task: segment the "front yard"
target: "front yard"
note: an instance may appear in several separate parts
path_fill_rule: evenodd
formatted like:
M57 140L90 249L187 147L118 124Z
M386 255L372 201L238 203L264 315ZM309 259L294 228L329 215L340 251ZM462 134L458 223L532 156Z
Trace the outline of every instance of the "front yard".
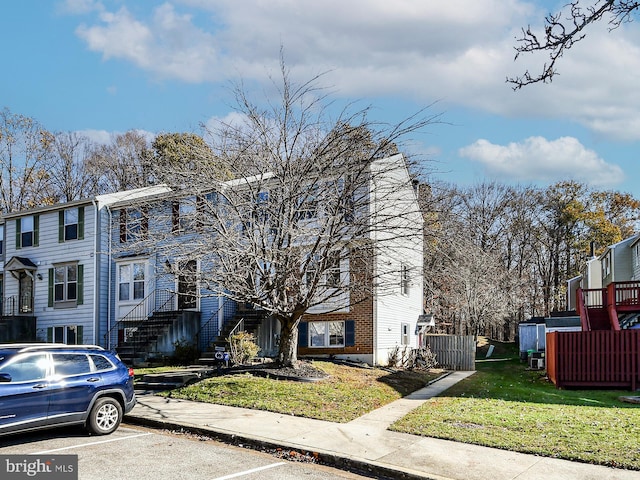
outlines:
M336 422L347 422L404 396L426 385L429 381L438 377L443 372L415 372L405 371L391 372L385 369L352 367L328 362L313 362L313 365L329 374L329 378L314 382L283 381L246 374L236 374L213 377L183 388L164 393L164 395L176 398L263 410Z
M508 345L496 350L498 358L476 361L477 372L395 423L391 428L396 431L488 446L521 452L630 469L640 470L640 406L620 401L618 397L632 394L627 391L587 390L559 390L545 378L544 371L530 371L517 357L517 348ZM284 381L243 374L213 377L189 386L162 394L170 397L264 410L337 422L347 422L420 388L442 372L415 372L353 367L329 362L314 362L314 366L328 373L330 377L315 383Z
M620 401L619 396L632 395L627 391L589 390L559 390L545 378L544 371L530 371L517 359L500 361L478 361L476 374L459 383L440 396L429 401L393 425L391 430L488 446L521 452L630 469L640 470L640 406Z

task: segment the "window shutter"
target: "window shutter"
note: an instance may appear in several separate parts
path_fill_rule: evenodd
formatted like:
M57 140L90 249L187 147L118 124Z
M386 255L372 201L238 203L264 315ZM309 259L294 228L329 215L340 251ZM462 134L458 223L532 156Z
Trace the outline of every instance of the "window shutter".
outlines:
M120 233L120 242L122 243L126 243L127 239L126 231L127 227L126 222L126 211L125 209L121 209L119 213Z
M77 305L82 305L83 303L83 274L84 266L81 264L77 266Z
M48 327L47 330L47 342L49 343L53 343L53 327Z
M306 322L300 322L298 328L298 346L301 347L308 347L308 323Z
M39 244L39 215L34 215L34 223L33 242L33 246L38 246Z
M355 344L355 321L353 320L348 320L346 321L345 322L345 346L354 346Z
M81 345L85 344L84 343L83 338L83 327L82 325L78 325L76 328L76 344Z
M53 307L54 301L54 269L49 267L48 272L48 305L49 307Z
M63 244L64 240L64 211L59 211L58 220L59 220L58 231L58 242Z
M84 218L85 208L83 207L79 207L78 210L78 239L80 240L84 239Z
M149 226L149 213L148 208L144 207L141 211L141 230L140 234L142 239L147 239L148 230Z
M179 231L180 210L179 203L177 202L173 202L172 205L172 233L178 233Z
M21 219L16 219L16 241L15 245L16 245L15 249L20 249L21 247Z

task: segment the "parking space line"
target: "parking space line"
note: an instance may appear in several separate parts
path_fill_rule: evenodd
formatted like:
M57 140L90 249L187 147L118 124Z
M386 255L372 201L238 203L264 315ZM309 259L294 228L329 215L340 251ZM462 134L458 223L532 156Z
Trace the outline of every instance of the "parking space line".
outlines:
M286 464L286 462L279 462L276 463L248 470L242 472L238 472L234 474L227 475L222 477L218 477L212 480L226 480L243 476L253 473L272 468Z
M97 445L114 442L126 440L155 434L152 432L147 432L139 434L125 437L114 438L106 440L95 442L80 444L75 445L57 449L43 451L34 453L34 455L41 455L48 454L61 451L84 447Z

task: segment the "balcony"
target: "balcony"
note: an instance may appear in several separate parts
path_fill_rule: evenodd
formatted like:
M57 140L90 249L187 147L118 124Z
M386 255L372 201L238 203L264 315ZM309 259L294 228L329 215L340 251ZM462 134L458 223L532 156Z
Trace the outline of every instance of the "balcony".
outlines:
M618 330L631 328L640 323L640 282L615 282L602 289L577 289L577 309L580 316L583 331L602 330Z

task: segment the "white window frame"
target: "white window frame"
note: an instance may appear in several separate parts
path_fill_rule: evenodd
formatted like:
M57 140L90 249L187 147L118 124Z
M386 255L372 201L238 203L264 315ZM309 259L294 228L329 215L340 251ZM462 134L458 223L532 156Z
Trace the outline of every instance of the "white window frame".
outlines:
M405 264L401 264L400 271L400 293L403 295L409 295L410 289L410 282L409 267Z
M80 345L83 343L78 343L78 337L79 325L56 325L51 327L52 329L52 339L53 343L62 343L70 345ZM70 343L70 339L72 339L74 343ZM83 338L79 340L82 342ZM74 331L73 335L70 334Z
M308 323L308 346L311 348L343 348L346 344L346 325L344 321L313 321ZM331 326L339 326L341 330L341 335L331 334ZM341 343L336 342L341 337ZM321 337L322 342L318 342Z
M147 262L143 260L138 260L134 261L117 263L117 297L119 302L139 302L145 298L147 289ZM125 284L127 296L123 299L123 293L126 291L122 289ZM142 287L142 295L135 293L140 291ZM126 278L122 275L126 273ZM142 278L140 278L139 274L142 274ZM138 276L136 279L136 273Z
M53 294L53 304L58 306L62 304L77 303L78 295L78 263L66 263L66 264L53 265L54 275L53 285L54 289ZM59 287L61 286L62 290L62 296L58 298ZM70 288L73 284L75 288L72 293ZM75 279L72 274L75 270Z
M64 232L63 237L63 241L76 240L79 238L79 219L80 217L79 208L72 208L70 209L65 209L63 213L64 222L63 231ZM70 226L75 226L75 236L73 237L67 235L68 231L68 227L72 227ZM73 214L75 214L75 218L73 218Z
M26 216L19 219L20 223L20 247L30 247L34 246L35 240L35 218L32 214L31 216ZM25 243L25 235L30 234L30 241L27 246ZM27 224L30 223L30 225Z
M405 322L401 323L401 345L404 346L409 346L410 344L410 324L408 323L403 323Z

